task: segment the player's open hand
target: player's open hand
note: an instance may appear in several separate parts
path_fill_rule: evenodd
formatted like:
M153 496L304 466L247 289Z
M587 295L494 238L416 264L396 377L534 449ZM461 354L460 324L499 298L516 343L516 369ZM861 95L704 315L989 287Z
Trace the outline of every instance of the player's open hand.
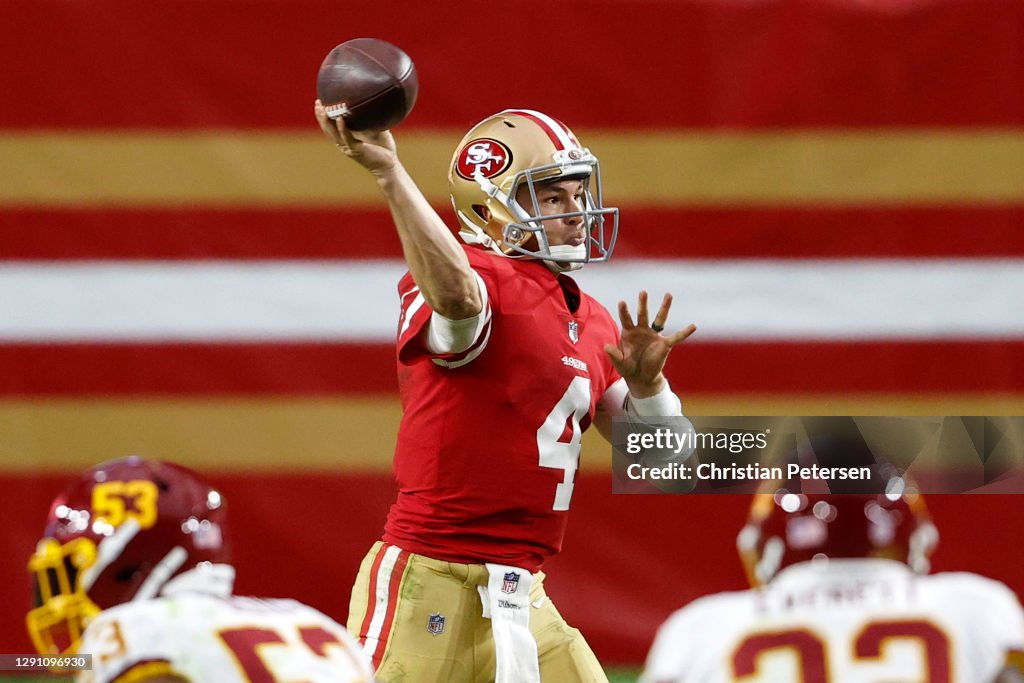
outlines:
M653 322L648 321L648 293L642 290L639 294L637 317L635 325L625 300L618 303L622 332L618 346L609 344L604 347L614 366L625 380L632 395L638 398L644 398L655 395L662 388L663 382L662 370L672 348L686 339L696 331L696 326L692 324L680 331L667 335L662 335L672 303L672 294L666 294Z
M352 131L347 128L342 117L335 119L329 118L320 100L316 100L314 110L317 121L325 134L341 151L375 175L382 175L393 169L398 164L397 147L390 131Z

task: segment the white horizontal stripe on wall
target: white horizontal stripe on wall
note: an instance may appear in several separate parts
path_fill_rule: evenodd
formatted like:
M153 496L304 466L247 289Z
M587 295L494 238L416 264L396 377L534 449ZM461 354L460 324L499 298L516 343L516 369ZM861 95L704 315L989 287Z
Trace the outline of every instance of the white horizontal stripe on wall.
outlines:
M0 264L0 341L249 341L300 340L389 342L394 338L398 315L397 282L405 270L401 261L140 262L23 262ZM951 260L692 261L630 260L591 265L576 275L583 287L614 312L617 300L624 298L635 312L636 293L643 287L651 293L652 313L666 290L676 299L668 327L673 330L694 321L701 328L693 340L760 339L997 338L1024 337L1024 260L1003 259Z

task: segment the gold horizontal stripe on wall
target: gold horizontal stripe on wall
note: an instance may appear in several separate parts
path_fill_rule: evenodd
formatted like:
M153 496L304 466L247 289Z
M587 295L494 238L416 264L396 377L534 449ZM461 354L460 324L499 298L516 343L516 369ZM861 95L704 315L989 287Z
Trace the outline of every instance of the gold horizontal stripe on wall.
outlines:
M247 471L284 469L333 472L378 472L389 476L401 408L398 398L239 398L133 399L109 398L0 400L0 472L73 472L111 458L132 454L170 460L206 471ZM695 415L783 416L788 415L923 415L1024 415L1024 396L1008 395L907 396L879 395L858 396L840 395L803 396L707 395L683 395L687 413ZM604 472L610 470L610 447L594 429L585 432L581 466L583 471Z
M593 131L581 137L601 159L608 203L659 205L938 205L950 203L1019 203L1024 201L1024 130L842 130L826 131L719 132L703 131ZM237 131L196 132L124 131L0 133L0 206L76 205L97 206L319 206L377 204L380 196L371 178L327 143L317 131L275 132ZM404 161L432 202L444 203L447 197L447 164L461 133L455 131L398 130L397 139Z

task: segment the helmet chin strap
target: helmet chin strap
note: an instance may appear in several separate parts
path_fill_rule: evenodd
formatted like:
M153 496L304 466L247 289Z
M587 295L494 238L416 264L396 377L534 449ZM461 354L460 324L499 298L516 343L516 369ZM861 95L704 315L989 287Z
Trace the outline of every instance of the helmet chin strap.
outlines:
M130 541L138 534L141 529L139 522L134 518L128 518L125 522L118 526L112 534L101 540L97 548L97 557L93 564L84 570L80 576L79 583L86 592L90 589L102 572L121 556Z
M756 567L756 575L758 580L763 584L767 584L778 573L785 550L785 546L781 539L773 537L768 539L764 545L761 558Z
M548 260L544 260L543 262L550 270L556 274L577 271L581 269L585 264L581 262L559 262Z
M574 259L573 261L553 260L544 259L543 263L556 274L580 270L585 264L584 260L587 253L587 245L585 241L584 243L576 246L570 245L554 245L548 247L549 255L558 259Z
M156 596L169 580L181 567L188 558L188 552L180 546L175 546L154 566L149 575L139 588L131 601L138 601L150 599Z
M509 195L504 192L496 185L478 171L474 178L482 190L488 197L497 199L503 205L518 219L523 223L531 223L533 218L520 207Z

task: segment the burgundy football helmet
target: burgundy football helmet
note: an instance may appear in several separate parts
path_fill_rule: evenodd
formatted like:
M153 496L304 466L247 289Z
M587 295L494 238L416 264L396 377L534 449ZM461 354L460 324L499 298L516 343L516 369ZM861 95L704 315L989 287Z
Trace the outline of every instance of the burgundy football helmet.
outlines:
M39 653L49 654L74 652L85 626L99 611L125 602L156 597L168 582L203 563L228 564L229 550L225 527L226 505L221 494L188 469L176 465L132 456L103 463L89 470L52 503L43 537L29 560L28 567L33 579L34 605L26 617L28 630Z
M747 524L738 535L737 544L751 586L767 584L783 567L820 558L887 558L906 563L917 573L928 573L929 557L938 539L938 533L928 516L922 496L899 481L896 486L889 486L891 493L871 494L815 494L793 493L783 489L770 493L755 494Z

